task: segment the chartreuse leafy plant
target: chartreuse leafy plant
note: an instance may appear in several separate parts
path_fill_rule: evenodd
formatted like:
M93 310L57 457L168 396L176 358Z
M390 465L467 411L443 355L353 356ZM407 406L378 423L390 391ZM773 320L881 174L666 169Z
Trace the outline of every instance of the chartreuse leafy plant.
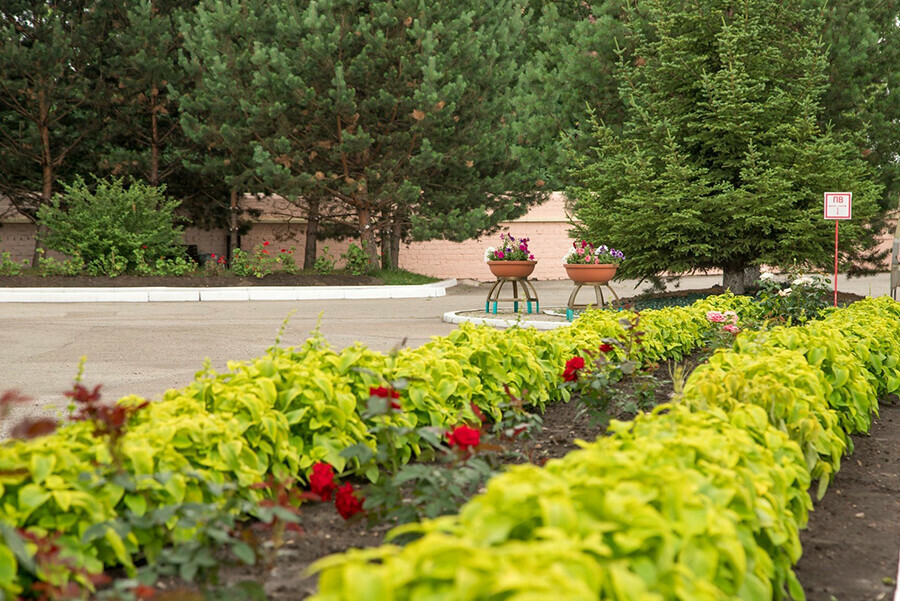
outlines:
M769 421L774 427L784 431L801 447L810 475L819 482L819 499L823 496L832 477L839 470L841 458L851 443L848 434L841 429L837 413L830 408L826 399L825 388L816 371L799 351L773 349L768 353L742 353L731 351L715 353L706 364L699 366L685 385L681 399L685 405L696 411L718 408L728 411L747 405L756 405L765 410Z
M761 409L749 406L730 414L720 411L693 414L681 408L616 424L615 433L542 468L518 466L490 481L486 492L466 504L458 515L397 529L395 535L415 531L424 536L404 548L391 546L327 558L316 564L321 573L319 601L358 598L404 598L426 593L434 598L483 599L548 594L559 581L568 580L561 589L574 599L716 599L728 597L772 600L774 589L800 589L789 567L800 555L798 532L810 506L805 490L810 481L799 449L783 434L770 427ZM755 430L745 429L739 422L753 422Z
M353 470L377 481L378 467L343 453L350 448L376 450L375 423L399 432L390 461L402 464L420 452L421 441L415 432L425 427L448 428L475 420L475 408L499 421L510 393L537 407L567 398L556 384L571 356L597 346L603 338L621 337L620 313L588 311L568 329L545 333L516 328L503 332L467 326L418 348L382 354L358 345L334 351L317 334L297 348L273 348L256 360L230 363L222 374L206 366L189 387L169 392L131 417L116 460L87 424L71 424L44 438L0 444L0 516L4 523L37 536L51 535L73 564L59 575L36 574L27 567L37 550L17 547L13 536L0 546L0 589L13 596L29 578L76 578L117 565L132 573L141 561L166 561L172 546L204 536L195 522L159 518L165 507L188 504L237 512L273 493L259 488L262 482L305 478L315 463L326 462L341 472ZM646 590L652 599L657 586L696 592L700 600L712 585L699 576L708 562L727 561L693 546L683 562L665 563L670 547L651 559L637 554L642 535L623 529L607 542L603 520L598 534L575 539L557 530L512 528L507 540L472 545L441 534L445 554L457 554L486 579L496 578L495 560L540 590L552 583L575 598L596 590ZM894 391L899 383L896 359L900 341L891 329L899 316L891 302L873 301L836 312L801 336L777 331L764 339L746 336L745 349L761 355L775 348L801 355L817 376L811 382L798 359L790 390L814 396L819 385L842 426L866 429L872 391ZM745 300L722 295L690 307L641 312L641 326L645 331L641 362L678 357L701 344L710 326L704 315L709 309L743 311ZM834 463L829 414L803 396L817 424L808 437L781 444L797 430L787 424L794 413L779 414L786 424L769 427L765 406L728 406L728 419L771 447L776 443L822 477ZM759 475L727 473L735 489L718 488L697 462L693 485L704 493L701 509L730 503L746 494L778 489L790 498L794 475L766 484L762 463L755 467ZM739 529L738 544L727 556L755 558L747 574L775 574L773 582L790 584L782 555L793 556L795 550L756 552L745 530ZM779 498L757 507L775 546L790 543L793 530L778 516ZM372 388L385 386L401 389L400 410L386 417L367 410ZM572 522L563 488L554 488L542 507L552 524ZM644 486L620 486L609 504L628 501L628 495ZM728 586L759 588L755 575L732 580ZM662 525L665 544L685 526ZM119 402L126 406L140 406L144 400L128 396ZM568 476L573 487L586 472L580 468ZM448 577L457 572L454 564L442 555ZM661 503L669 493L662 489L650 489ZM830 344L821 355L813 347L826 340ZM202 572L206 560L196 559L192 565ZM714 539L721 534L702 520ZM701 510L673 514L699 517ZM721 524L735 523L728 511ZM550 564L541 553L565 563ZM651 492L640 492L639 499L650 500ZM684 406L671 414L688 415ZM614 555L627 549L626 560ZM233 491L218 497L214 490Z
M849 445L849 432L866 432L877 406L874 394L896 390L900 383L898 305L888 299L867 300L829 314L823 322L738 335L733 350L720 350L688 379L681 401L638 416L632 423L612 422L611 435L544 467L518 466L488 482L487 491L464 505L458 514L396 529L393 536L417 533L422 537L403 548L392 545L325 558L314 567L320 574L319 601L365 598L538 598L552 594L574 599L803 599L804 593L791 568L801 554L797 531L805 525L811 504L807 488L815 477L823 493ZM579 331L557 334L579 342L617 334L605 327L608 319L598 314L601 334ZM742 310L744 300L728 305L697 304L696 337L703 328L705 310Z

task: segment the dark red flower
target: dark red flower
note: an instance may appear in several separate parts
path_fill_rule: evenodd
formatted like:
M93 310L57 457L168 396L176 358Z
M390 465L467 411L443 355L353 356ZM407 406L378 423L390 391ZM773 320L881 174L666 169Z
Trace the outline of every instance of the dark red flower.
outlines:
M282 253L286 253L287 252L286 249L282 248L280 252Z
M370 387L370 396L377 396L383 398L392 398L396 399L400 398L400 392L391 388L383 387Z
M387 399L389 398L394 399L400 399L400 392L392 388L382 387L370 387L370 396L375 396ZM400 403L395 401L391 401L389 406L393 409L398 410L402 408Z
M319 462L313 465L313 469L309 479L311 491L316 494L324 501L330 500L332 493L337 487L334 478L334 471L331 465Z
M607 353L613 350L614 347L610 344L604 343L599 346L599 350L604 353Z
M136 587L132 591L137 599L150 599L155 596L156 592L155 588L150 586L141 584Z
M335 497L335 505L340 515L346 520L354 515L363 511L363 506L364 498L357 497L354 491L351 483L348 482L338 488Z
M578 371L584 368L585 365L584 358L577 356L567 361L563 375L563 380L569 382L578 380Z
M456 427L453 431L447 433L448 444L452 447L457 446L463 450L480 445L480 431L465 425L461 425Z

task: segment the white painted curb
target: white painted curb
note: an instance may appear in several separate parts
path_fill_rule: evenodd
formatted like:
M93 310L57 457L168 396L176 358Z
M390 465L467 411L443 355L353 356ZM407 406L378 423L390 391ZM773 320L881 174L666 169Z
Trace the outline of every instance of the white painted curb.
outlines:
M518 327L532 327L538 330L551 330L571 325L571 322L545 321L534 320L491 318L469 317L459 314L464 311L445 312L442 321L451 324L472 323L476 325L489 325L500 328Z
M30 288L0 288L0 303L148 302L236 301L274 300L278 301L413 298L425 298L442 297L446 295L446 289L457 284L455 278L431 284L419 285L385 286L258 286L207 288L177 287L61 288L40 287Z

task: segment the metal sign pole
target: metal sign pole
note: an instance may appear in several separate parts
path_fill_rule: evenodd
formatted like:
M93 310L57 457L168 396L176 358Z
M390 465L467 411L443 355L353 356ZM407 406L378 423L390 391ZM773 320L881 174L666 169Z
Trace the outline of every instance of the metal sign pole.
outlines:
M826 192L824 195L824 217L826 220L831 219L835 221L834 294L834 306L837 307L838 301L838 263L839 241L839 221L843 219L851 219L852 213L852 192Z
M835 250L834 273L834 307L837 307L838 291L838 286L837 282L838 276L838 244L839 220L834 220L835 226Z

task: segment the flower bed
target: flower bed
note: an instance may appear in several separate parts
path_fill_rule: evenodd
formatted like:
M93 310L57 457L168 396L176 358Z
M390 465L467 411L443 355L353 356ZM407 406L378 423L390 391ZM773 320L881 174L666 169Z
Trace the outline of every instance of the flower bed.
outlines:
M709 367L696 371L686 383L682 400L626 423L615 423L613 433L545 467L519 466L491 481L486 492L470 501L457 515L404 528L424 535L406 547L387 546L327 558L319 563L321 600L424 597L465 599L549 595L569 599L744 599L803 598L803 592L791 568L801 554L798 531L806 522L811 503L807 490L813 476L819 479L820 496L838 466L849 432L866 431L879 394L895 392L900 388L900 334L896 326L900 310L895 302L885 298L863 301L804 327L784 328L739 337L735 349L717 354Z
M75 576L87 587L88 577L110 566L122 566L133 573L135 559L155 560L168 545L196 538L197 526L158 517L166 507L226 502L218 486L236 486L228 501L257 503L275 493L257 485L271 479L281 483L310 472L314 463L325 462L342 471L348 464L342 450L360 444L375 448L370 421L364 418L360 401L369 397L369 391L395 381L405 381L402 410L388 418L411 434L394 442L399 459L407 462L420 448L411 428L429 424L444 429L473 419L473 407L499 418L499 405L509 399L506 388L539 407L568 396L555 385L569 355L621 330L614 318L599 313L564 331L544 333L519 328L506 332L467 326L417 349L406 349L389 356L356 345L335 352L316 336L297 349L274 348L257 360L230 364L228 373L201 370L194 383L182 390L172 390L131 417L113 458L107 439L95 436L90 423L70 424L51 435L26 441L9 441L0 448L0 484L4 498L0 510L4 523L42 537L49 536L68 558L50 571L31 565L36 549L20 549L7 531L8 546L0 545L0 589L15 595L36 578L62 586ZM703 316L716 300L695 307L646 313L644 323L648 331L647 357L679 356L698 344L709 325ZM371 479L377 478L377 465L361 466ZM132 396L119 402L127 406L141 405L142 400ZM148 515L160 521L134 529ZM718 300L724 309L734 303L733 297Z

